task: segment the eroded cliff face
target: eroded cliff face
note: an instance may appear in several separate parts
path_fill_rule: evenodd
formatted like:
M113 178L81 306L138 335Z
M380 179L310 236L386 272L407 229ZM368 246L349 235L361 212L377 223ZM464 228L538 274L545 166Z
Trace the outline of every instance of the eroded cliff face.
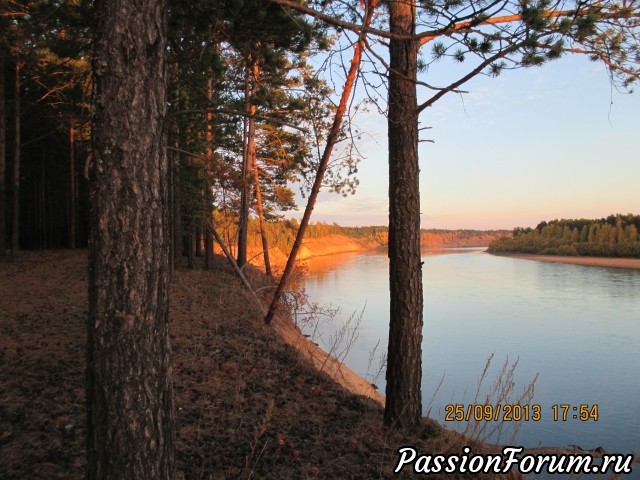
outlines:
M380 247L380 243L374 239L358 239L339 234L331 234L322 237L305 239L298 254L297 260L306 260L313 257L343 253L365 251ZM283 268L287 260L288 252L283 252L279 247L274 247L269 250L270 260L272 264L276 269ZM248 247L248 261L259 268L264 268L264 262L261 247L251 244ZM217 244L214 247L215 253L220 253Z
M338 234L333 234L322 237L305 239L299 253L298 257L302 260L313 257L341 253L353 252L369 250L381 246L375 242L367 239L357 239Z

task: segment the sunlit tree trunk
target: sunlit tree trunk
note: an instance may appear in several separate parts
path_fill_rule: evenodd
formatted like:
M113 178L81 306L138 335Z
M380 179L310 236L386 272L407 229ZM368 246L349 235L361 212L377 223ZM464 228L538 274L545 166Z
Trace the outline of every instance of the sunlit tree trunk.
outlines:
M314 208L316 201L321 189L323 180L334 148L338 140L343 119L347 111L347 106L351 96L366 44L366 34L361 32L359 40L353 45L354 52L341 95L327 139L326 143L307 202L300 225L284 270L273 296L271 303L264 320L266 324L270 324L274 317L280 301L291 274ZM363 3L367 9L362 26L369 27L378 0L368 0Z
M165 94L166 0L102 1L95 6L94 74L93 175L91 190L91 222L89 276L89 311L87 348L87 479L174 479L174 426L168 312L168 165L164 142Z
M422 343L423 309L422 274L420 250L420 211L416 83L418 43L412 40L399 40L395 38L390 40L390 58L388 106L389 174L389 240L388 253L390 261L390 326L387 362L385 424L406 430L413 430L419 425L421 416ZM392 1L389 5L391 33L410 36L415 30L415 6L412 2Z
M273 275L270 263L269 250L269 245L266 233L266 227L260 182L259 177L259 171L256 157L254 156L253 161L254 181L255 185L256 205L259 219L261 239L263 252L263 256L265 267L265 271L267 275L271 276Z
M266 274L272 276L269 254L269 247L267 237L261 188L260 184L258 164L257 159L255 118L256 106L252 103L250 106L250 113L248 129L248 135L247 154L250 166L253 173L253 179L255 191L256 207L259 219L261 240ZM252 65L250 98L255 97L257 90L260 68L255 60Z
M251 91L251 77L255 60L250 56L247 62L245 81L245 111L248 115L244 118L244 130L243 153L241 179L241 203L239 215L238 245L237 254L237 264L241 268L247 263L247 251L248 231L251 197L251 164L250 151L252 143L255 151L254 135L255 133L255 124L251 115L252 110Z

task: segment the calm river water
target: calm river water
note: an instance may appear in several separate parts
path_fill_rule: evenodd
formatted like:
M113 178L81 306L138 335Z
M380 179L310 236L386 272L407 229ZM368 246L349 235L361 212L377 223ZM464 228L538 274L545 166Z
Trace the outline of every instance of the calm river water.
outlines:
M601 445L607 451L640 452L640 271L545 263L490 255L479 249L424 251L424 282L423 401L431 416L450 428L465 429L465 422L445 422L446 404L474 404L480 378L489 357L493 354L492 363L476 403L484 403L484 396L505 362L517 361L513 402L537 374L533 399L527 403L539 405L541 420L521 422L515 443L529 447L578 445L587 450ZM378 366L370 361L370 353L379 341L376 355L386 351L389 307L387 252L323 256L310 262L305 287L312 301L341 307L338 319L320 326L321 336L315 339L327 348L337 324L354 312L364 309L356 345L350 349L345 361L357 372L373 382L384 392L384 373L373 379ZM598 421L573 419L581 405L598 406ZM557 407L558 420L554 419L553 405L570 404L566 421L562 420L562 407ZM502 444L510 440L511 432L505 431L499 439Z

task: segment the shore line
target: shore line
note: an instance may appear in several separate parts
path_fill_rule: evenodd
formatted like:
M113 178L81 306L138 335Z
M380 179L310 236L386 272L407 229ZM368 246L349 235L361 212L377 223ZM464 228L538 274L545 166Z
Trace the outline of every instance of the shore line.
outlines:
M549 255L529 254L507 253L502 252L498 253L486 252L494 255L521 259L538 261L548 263L557 263L596 267L615 268L640 269L640 259L634 258L602 257L576 256L563 256Z
M275 331L285 342L300 352L303 357L312 363L317 370L326 374L332 379L354 394L367 397L384 407L385 401L384 395L372 384L345 364L306 337L290 318L277 315L273 323Z

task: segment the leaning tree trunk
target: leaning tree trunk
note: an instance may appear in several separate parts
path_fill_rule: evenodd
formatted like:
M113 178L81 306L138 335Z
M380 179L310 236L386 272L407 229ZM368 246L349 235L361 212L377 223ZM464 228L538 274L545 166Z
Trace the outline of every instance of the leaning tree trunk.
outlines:
M343 120L355 83L360 66L361 60L366 44L366 29L363 29L357 42L353 45L354 51L339 103L336 110L331 128L328 135L324 149L315 177L292 249L289 254L285 268L271 300L270 306L264 319L265 324L270 324L274 317L280 301L291 274L308 225L320 191L333 149L338 140ZM364 2L366 10L363 27L369 27L374 12L379 0L369 0Z
M420 249L420 213L417 104L416 93L416 77L418 45L415 40L390 39L390 74L388 100L389 179L389 242L388 253L390 261L390 327L387 362L385 424L406 430L413 430L419 425L421 414L421 352L423 317L422 275ZM415 3L394 1L389 4L391 33L410 36L415 31Z
M89 479L170 479L174 477L174 426L168 318L168 165L163 139L163 124L166 106L165 88L166 0L108 1L97 1L95 16L93 162L94 167L91 191L91 217L89 283L89 311L87 351L87 454Z

